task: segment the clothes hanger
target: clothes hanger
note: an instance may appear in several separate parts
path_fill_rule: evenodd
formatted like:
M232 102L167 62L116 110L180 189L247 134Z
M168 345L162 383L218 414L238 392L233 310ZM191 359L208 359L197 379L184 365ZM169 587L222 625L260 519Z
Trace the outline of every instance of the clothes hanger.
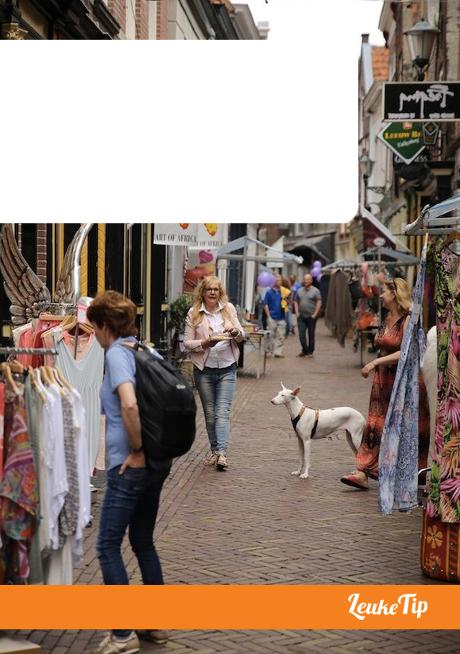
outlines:
M54 382L48 370L48 366L41 366L40 369L40 373L42 377L42 380L48 385L52 385Z
M62 371L56 368L52 368L54 371L54 373L58 378L63 386L70 391L72 391L72 386L65 376L62 372Z
M35 373L36 372L34 368L31 367L33 366L28 366L27 371L29 375L31 382L32 385L34 389L37 393L42 401L44 402L46 401L46 397L43 391L40 387L37 381L37 377Z
M36 368L34 369L33 370L33 374L37 386L37 390L39 391L41 399L46 402L46 394L47 392L42 380L40 368Z
M8 363L2 363L1 366L1 372L2 370L4 376L14 393L19 397L21 393L13 378L11 370Z

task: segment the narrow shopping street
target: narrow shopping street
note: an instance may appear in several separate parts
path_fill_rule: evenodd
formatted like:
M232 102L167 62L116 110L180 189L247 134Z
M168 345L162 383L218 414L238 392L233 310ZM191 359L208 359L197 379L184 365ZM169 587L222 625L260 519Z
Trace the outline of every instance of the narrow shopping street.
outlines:
M419 563L421 510L382 518L377 509L377 483L372 481L368 493L343 486L339 481L341 475L353 469L354 460L343 433L313 443L310 477L305 481L290 475L297 462L297 446L286 409L271 405L270 400L279 390L281 381L289 388L301 385L300 399L306 404L321 408L350 405L366 414L371 382L360 377L359 355L353 351L350 340L341 348L320 321L317 348L314 359L296 358L299 349L297 337L291 336L286 343L284 359L269 359L265 377L240 376L234 405L229 469L224 474L201 466L207 448L200 408L199 436L192 451L176 463L164 490L156 538L167 584L415 584L434 583L421 575ZM376 652L451 653L460 651L460 632L384 631L263 631L173 631L166 646L143 645L142 652L196 652L201 654L245 652ZM100 638L100 633L87 631L22 631L15 634L40 644L44 652L72 654L89 650ZM94 521L87 534L85 563L77 572L76 582L82 584L100 584L101 578L94 548L98 523L98 511L102 497L103 473L99 474L93 507ZM126 543L125 552L133 583L140 583L135 562Z

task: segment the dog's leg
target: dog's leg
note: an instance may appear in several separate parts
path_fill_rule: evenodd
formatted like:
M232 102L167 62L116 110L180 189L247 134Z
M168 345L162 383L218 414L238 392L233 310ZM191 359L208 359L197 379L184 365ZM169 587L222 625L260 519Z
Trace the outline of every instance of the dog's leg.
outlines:
M304 444L302 438L300 437L296 434L298 439L299 457L299 468L291 473L293 475L298 476L302 473L301 472L303 466L304 454Z
M303 460L301 470L299 477L303 479L308 478L309 472L310 463L311 447L311 440L310 438L306 441L307 442L303 441Z
M349 430L346 430L346 438L348 443L354 454L356 454L358 450L355 443L358 439L358 436L355 434L352 435Z

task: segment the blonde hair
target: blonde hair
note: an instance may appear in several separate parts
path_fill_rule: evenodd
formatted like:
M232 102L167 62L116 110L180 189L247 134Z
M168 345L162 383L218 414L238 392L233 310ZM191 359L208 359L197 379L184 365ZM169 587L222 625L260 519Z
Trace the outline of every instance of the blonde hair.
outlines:
M195 327L200 324L203 318L202 312L200 311L202 304L205 304L205 292L211 285L216 284L219 286L219 294L218 301L223 305L222 314L224 318L231 319L227 309L228 298L219 278L215 276L208 276L203 278L194 290L191 317L192 323Z
M401 278L395 278L392 280L385 280L384 284L389 290L393 292L395 296L395 300L401 313L407 313L409 310L412 303L411 295L409 289L407 282Z

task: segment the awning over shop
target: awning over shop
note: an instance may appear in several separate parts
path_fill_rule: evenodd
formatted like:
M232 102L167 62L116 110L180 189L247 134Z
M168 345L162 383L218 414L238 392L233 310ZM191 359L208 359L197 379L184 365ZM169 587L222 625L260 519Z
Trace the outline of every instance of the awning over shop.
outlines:
M409 248L395 237L391 232L383 223L364 207L362 205L360 208L360 215L362 219L366 220L388 241L396 248L397 247L402 251L406 252L410 252Z
M327 263L331 262L331 257L326 254L329 248L331 238L331 234L325 234L308 237L301 237L297 239L285 239L285 247L288 252L300 252L304 249L312 251L314 255L322 260L322 263Z
M361 257L376 260L379 254L379 249L382 262L388 263L392 263L403 266L417 265L419 262L419 258L390 248L383 247L379 248L373 248L361 253Z
M352 268L358 266L360 262L354 260L340 259L329 264L323 267L322 268L322 272L330 270L341 269Z
M220 248L216 254L216 260L221 259L237 260L256 261L260 263L266 263L268 254L275 259L280 259L288 261L293 261L299 264L303 263L303 258L277 249L267 245L262 242L247 236L243 236L228 243ZM237 255L232 253L242 250L246 251L249 244L255 244L264 248L267 251L262 255L251 255L243 254Z

